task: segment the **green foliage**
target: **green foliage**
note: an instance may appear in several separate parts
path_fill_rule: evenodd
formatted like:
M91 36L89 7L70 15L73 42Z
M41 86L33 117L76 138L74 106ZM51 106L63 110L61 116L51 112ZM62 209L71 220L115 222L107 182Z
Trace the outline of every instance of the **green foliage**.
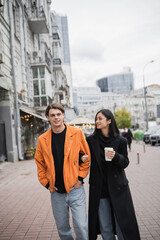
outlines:
M115 117L116 122L119 129L129 128L131 127L131 123L132 119L130 112L127 112L126 108L124 107L120 110L116 111L114 115Z

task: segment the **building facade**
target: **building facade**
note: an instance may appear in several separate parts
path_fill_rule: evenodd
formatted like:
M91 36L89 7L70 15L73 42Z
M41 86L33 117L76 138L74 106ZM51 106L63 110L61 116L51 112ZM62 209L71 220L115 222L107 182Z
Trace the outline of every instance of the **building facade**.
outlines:
M54 24L55 20L50 10L51 0L7 0L5 1L0 1L0 88L0 129L3 133L0 139L0 142L4 144L0 148L0 160L5 160L13 162L19 159L23 160L28 149L33 149L36 147L38 136L47 129L48 125L44 113L47 105L53 102L59 102L69 109L70 105L70 88L67 77L59 62L59 58L63 65L63 59L58 55L57 50L62 56L62 49L56 46L62 46L62 36L59 35L59 39L55 39L59 30L55 30Z
M4 161L7 157L8 161L12 161L18 157L18 153L16 133L16 125L17 127L15 120L16 118L14 108L15 110L15 102L13 82L12 73L12 65L13 61L10 50L11 41L10 40L10 26L9 9L7 4L3 2L4 3L0 5L0 133L1 131L0 138L0 161Z
M94 119L97 112L98 111L103 108L107 108L114 112L115 110L115 100L121 98L121 95L110 92L101 92L99 87L76 87L78 88L73 88L73 103L76 113L81 116L85 116L89 118L90 119Z
M101 92L99 88L73 88L73 94L74 106L76 111L78 115L82 115L94 120L96 114L100 109L105 108L110 109L113 113L125 107L127 111L131 112L132 120L132 125L141 129L146 130L146 113L144 95L144 88L134 90L128 95L118 94L110 92ZM155 121L158 125L160 122L159 114L160 94L160 86L147 86L147 97L146 95L147 102L147 111L149 123Z
M71 106L73 106L72 91L72 77L71 66L70 49L69 41L68 26L68 21L67 16L62 16L56 13L54 13L55 23L57 26L59 30L60 35L62 40L61 42L62 56L62 64L63 70L67 78L67 82L70 88L69 90L70 98L70 102Z

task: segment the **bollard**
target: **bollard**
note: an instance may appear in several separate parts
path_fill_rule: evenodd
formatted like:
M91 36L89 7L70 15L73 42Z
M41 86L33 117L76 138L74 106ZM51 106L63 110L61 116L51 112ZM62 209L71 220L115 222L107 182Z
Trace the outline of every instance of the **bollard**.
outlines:
M143 149L145 153L145 143L143 143Z
M139 152L137 152L137 164L141 163L140 162Z

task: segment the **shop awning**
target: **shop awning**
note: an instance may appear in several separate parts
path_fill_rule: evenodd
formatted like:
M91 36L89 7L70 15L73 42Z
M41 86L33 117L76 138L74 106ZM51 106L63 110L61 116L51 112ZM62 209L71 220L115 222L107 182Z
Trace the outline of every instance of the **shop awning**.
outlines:
M20 108L20 110L24 112L34 116L45 121L48 121L45 116L44 114L40 114L36 112L34 108L29 107L22 105Z

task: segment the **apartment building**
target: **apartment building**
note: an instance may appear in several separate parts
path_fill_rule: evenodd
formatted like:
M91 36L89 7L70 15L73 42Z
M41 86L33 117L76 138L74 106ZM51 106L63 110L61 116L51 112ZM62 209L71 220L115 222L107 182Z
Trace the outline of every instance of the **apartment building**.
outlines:
M58 27L60 36L61 36L62 41L61 42L62 56L61 54L62 60L62 67L65 74L67 78L67 83L69 87L69 92L70 102L71 106L73 106L72 91L72 79L71 64L70 49L69 40L68 25L68 21L67 16L63 16L58 14L54 12L54 16L56 25Z
M7 157L8 161L12 161L18 157L17 141L16 137L15 114L14 108L15 102L13 82L14 80L12 76L13 76L12 62L13 60L10 50L10 27L9 10L8 6L1 1L0 2L0 133L1 131L0 138L0 161L4 161Z
M65 69L65 60L63 56L64 54L63 39L63 34L61 34L61 25L60 25L58 20L57 20L57 16L59 16L59 18L58 19L61 19L61 16L58 15L54 12L52 12L51 15L52 36L52 41L53 61L53 77L55 85L54 86L55 92L54 90L55 99L57 102L61 102L62 104L67 106L71 106L71 94L70 92L72 88L70 75L67 75ZM71 68L70 63L69 61L69 68ZM67 43L66 42L67 46L69 45L68 41Z
M107 108L114 112L115 110L115 101L121 97L121 95L115 93L109 92L101 92L100 88L98 87L76 87L78 88L73 88L73 105L78 115L85 116L91 119L94 119L97 112L98 111L103 108Z
M101 109L104 108L110 109L113 113L120 109L124 107L131 113L132 119L132 125L133 125L145 130L146 128L146 112L144 96L144 90L143 88L131 91L130 95L118 94L111 92L101 92L99 88L73 88L73 94L74 106L78 115L82 115L87 117L91 119L94 119L96 112ZM159 122L159 110L158 106L160 105L160 85L147 86L147 110L149 123L151 121L155 121Z
M50 11L51 0L8 0L4 1L0 1L0 129L3 134L0 138L1 145L0 148L0 161L6 160L13 162L19 159L23 161L26 150L30 148L35 149L39 134L43 133L48 127L48 123L46 120L44 113L47 105L54 101L61 103L68 108L70 107L70 87L68 83L67 77L62 67L63 60L60 56L62 51L61 47L62 43L62 36L58 35L58 27L55 23L54 15ZM60 55L56 54L58 50ZM57 35L59 39L55 39Z

